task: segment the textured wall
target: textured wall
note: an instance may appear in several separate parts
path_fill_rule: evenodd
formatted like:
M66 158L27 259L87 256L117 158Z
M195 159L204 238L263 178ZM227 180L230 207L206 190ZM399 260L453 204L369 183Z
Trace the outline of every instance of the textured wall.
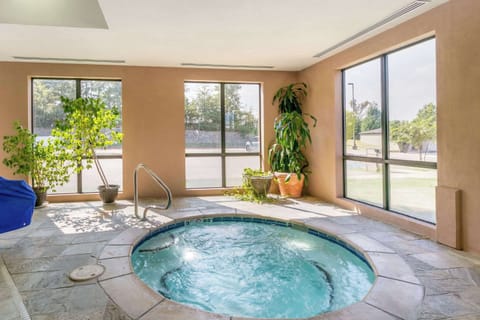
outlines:
M436 231L434 227L376 209L341 199L342 182L341 99L340 69L431 35L436 35L437 51L438 162L438 186L461 189L461 239L466 250L480 252L480 130L480 103L478 97L478 87L480 83L480 36L480 0L453 0L437 8L331 57L299 73L283 72L213 70L201 69L97 66L91 65L38 64L26 63L0 63L0 136L12 133L11 123L17 118L27 125L29 117L29 76L118 78L123 80L124 154L124 198L132 198L132 171L137 163L145 162L163 177L176 195L206 194L208 192L188 192L185 188L183 106L183 81L189 80L234 81L263 82L264 113L262 117L265 127L264 141L269 142L274 135L271 129L276 110L270 105L272 95L278 87L299 79L309 83L310 91L305 110L316 115L319 120L318 127L312 130L313 145L309 150L312 174L308 191L313 195L399 225L410 230L422 233L434 238ZM457 207L443 199L437 199L438 207ZM0 164L0 176L13 177L8 169ZM59 197L62 200L79 200L86 197ZM455 228L442 226L442 232L455 232ZM146 190L152 185L144 183ZM0 160L4 156L0 149Z
M211 70L203 69L140 67L127 67L84 65L19 63L0 63L0 137L13 133L12 122L19 119L26 126L29 122L29 78L34 76L57 77L113 78L122 80L123 96L123 130L124 134L123 149L123 171L124 191L123 198L133 198L133 171L137 163L143 162L148 165L164 179L175 195L199 194L185 190L184 80L232 81L261 82L265 104L261 117L265 125L264 141L268 144L273 137L273 120L277 111L271 104L273 94L279 87L296 80L296 73L288 72ZM140 178L143 182L141 187L144 195L155 195L154 186L142 174ZM97 198L97 196L77 196L56 196L57 200L65 201ZM9 169L0 164L0 176L13 177ZM5 156L0 149L0 160ZM219 194L218 190L213 192Z
M466 250L480 252L480 166L480 100L478 96L478 87L480 83L480 65L478 61L480 54L480 20L477 16L480 12L480 0L456 0L449 2L383 33L329 58L301 72L299 77L310 84L311 90L305 109L319 117L319 127L313 131L314 146L309 150L313 173L309 187L309 193L327 200L400 225L405 228L435 237L435 228L374 209L370 207L341 199L342 186L341 95L341 69L431 35L436 35L437 52L438 164L438 186L461 189L461 212L463 245ZM437 207L456 207L449 202L451 198L437 200ZM446 226L441 232L455 232L455 226Z

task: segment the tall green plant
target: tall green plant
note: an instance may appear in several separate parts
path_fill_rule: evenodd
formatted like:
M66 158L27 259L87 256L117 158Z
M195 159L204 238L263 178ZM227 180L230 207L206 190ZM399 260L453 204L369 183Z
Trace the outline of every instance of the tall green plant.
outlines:
M272 104L275 104L278 100L278 105L279 113L286 113L295 112L302 113L301 107L303 100L307 95L307 90L308 88L306 83L300 82L302 83L294 83L284 87L280 88L275 94L273 98Z
M54 138L42 139L38 139L36 134L31 133L28 129L24 128L17 120L14 124L16 134L11 136L4 136L3 149L8 155L2 162L6 166L14 170L13 175L24 175L32 178L32 187L42 192L46 192L48 190L55 191L55 188L68 182L72 171L72 163L68 161L70 157L67 151L61 145L58 139Z
M65 118L58 121L52 133L59 138L66 149L70 150L72 158L78 165L77 172L91 168L94 163L104 185L108 188L109 184L105 174L97 157L95 149L104 148L122 142L122 133L115 131L119 125L120 117L119 109L116 107L108 108L104 102L100 99L92 98L81 98L73 99L62 97L61 98Z
M273 171L281 172L294 173L298 175L299 179L302 174L307 178L309 173L308 166L309 164L307 159L303 153L308 144L312 143L310 132L309 123L305 120L309 119L313 121L313 127L316 127L317 119L312 115L301 111L303 99L307 96L307 85L304 83L294 83L279 89L274 96L272 104L278 102L280 114L276 117L274 124L275 138L275 143L269 148L269 161Z

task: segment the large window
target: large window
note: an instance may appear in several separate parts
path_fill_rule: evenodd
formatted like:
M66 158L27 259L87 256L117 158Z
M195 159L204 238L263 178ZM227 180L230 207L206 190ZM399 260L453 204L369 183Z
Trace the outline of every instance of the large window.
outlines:
M185 92L185 124L186 166L186 188L216 188L240 185L243 167L260 168L260 137L259 133L260 93L260 84L187 82L184 86Z
M113 80L57 79L43 78L34 78L32 81L32 124L33 132L38 135L40 139L50 136L52 128L54 127L55 121L63 117L63 112L60 100L61 96L72 98L83 97L87 97L102 98L108 106L117 106L121 111L122 103L122 88L121 81ZM122 186L122 145L114 145L105 150L96 150L99 159L110 183ZM71 176L70 182L61 187L57 187L57 193L80 193L97 192L97 187L102 183L94 167Z
M344 191L345 197L366 203L435 224L435 187L437 183L436 122L436 103L435 38L424 41L344 70L343 79L344 106L343 110L344 134Z

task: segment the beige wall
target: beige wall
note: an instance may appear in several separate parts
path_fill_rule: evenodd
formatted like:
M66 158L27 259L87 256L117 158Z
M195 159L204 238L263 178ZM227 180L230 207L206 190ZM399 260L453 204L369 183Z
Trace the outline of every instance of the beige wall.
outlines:
M438 124L438 186L461 189L461 217L463 246L465 250L480 252L480 165L480 100L478 96L480 81L480 18L480 0L453 0L427 13L327 59L301 72L299 79L310 84L311 90L305 109L319 117L319 127L313 131L313 145L309 153L313 172L308 189L310 194L385 220L399 224L403 227L435 237L435 228L382 212L363 205L341 199L341 157L342 153L341 130L341 100L340 95L341 85L340 70L345 67L399 47L410 42L435 34L437 46L437 90ZM437 210L456 207L448 202L456 197L437 199ZM455 226L442 226L442 232L455 232Z
M442 6L325 60L299 73L254 71L240 71L170 68L153 68L19 63L0 63L0 137L12 133L11 123L19 118L25 125L28 121L28 100L29 76L73 77L95 77L118 78L123 80L124 154L124 198L132 198L132 171L137 163L143 162L152 167L171 187L175 195L207 194L185 190L183 108L183 81L188 80L248 81L263 83L265 136L264 141L269 142L273 136L271 128L276 111L271 105L272 94L278 87L297 80L306 81L310 86L310 93L305 105L306 111L318 116L318 127L312 130L313 144L308 153L313 173L308 188L310 194L423 234L435 238L436 227L342 199L341 84L340 70L345 67L420 39L435 34L437 41L438 166L438 186L461 190L461 197L438 198L437 209L460 208L461 218L461 237L465 250L480 252L480 124L480 100L477 96L480 82L480 36L480 0L452 0ZM8 169L0 164L0 176L13 177ZM455 227L441 225L442 232L455 232ZM57 200L79 200L86 197L59 197ZM461 199L460 205L450 204L451 199ZM0 160L5 156L0 149ZM445 212L451 216L455 212Z
M271 104L273 93L280 87L296 80L296 73L288 72L258 71L239 71L175 68L135 67L54 64L8 63L0 63L0 137L13 133L12 122L19 119L24 125L28 125L29 101L28 102L29 76L58 77L113 78L122 80L123 96L123 130L124 134L123 151L123 171L124 190L122 198L133 198L133 170L138 163L143 162L152 168L170 187L175 195L199 194L199 192L185 190L184 97L184 80L234 81L257 82L262 83L264 103L262 119L266 123L264 137L266 144L273 138L273 119L277 111ZM141 174L143 195L155 195L155 186ZM57 196L49 200L64 200L98 199L98 195L84 195L82 196ZM13 178L11 171L0 163L0 176ZM3 150L0 150L0 159L4 158ZM212 193L222 193L218 189Z

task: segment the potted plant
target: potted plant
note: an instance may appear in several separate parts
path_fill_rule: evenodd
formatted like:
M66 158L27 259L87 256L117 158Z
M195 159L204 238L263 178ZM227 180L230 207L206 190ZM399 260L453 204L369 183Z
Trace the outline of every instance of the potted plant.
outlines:
M56 187L68 182L72 171L72 163L68 161L69 157L68 152L61 147L58 139L50 137L46 139L38 139L37 135L32 133L26 128L24 128L17 120L14 124L16 134L11 136L4 136L3 149L9 156L3 159L3 164L14 170L13 175L24 175L31 178L31 184L37 198L35 205L37 207L43 205L46 200L48 190L55 191Z
M242 176L242 186L233 190L233 192L227 192L227 195L232 195L242 200L243 200L261 203L270 200L267 196L268 191L270 188L271 182L273 179L273 174L270 172L266 172L260 169L244 168Z
M119 109L115 106L108 108L103 100L96 98L84 98L70 99L65 97L61 97L65 118L56 122L53 134L59 137L64 147L69 150L73 161L77 164L76 170L79 172L85 169L90 169L94 163L103 184L98 187L100 196L104 203L113 203L118 195L119 185L110 184L97 157L96 149L104 148L122 142L122 133L115 131L119 127L120 117Z
M244 168L242 178L243 176L243 187L249 188L253 191L254 195L261 198L265 198L270 188L273 177L272 172L266 172L260 169Z
M308 168L309 162L303 153L309 142L311 145L311 138L309 124L306 120L309 119L313 121L313 128L318 120L313 116L301 110L303 100L307 95L307 83L294 83L281 88L275 93L272 103L278 102L279 114L274 121L275 141L269 149L269 160L271 168L274 172L282 196L297 197L301 196L304 184L307 182L309 172Z

